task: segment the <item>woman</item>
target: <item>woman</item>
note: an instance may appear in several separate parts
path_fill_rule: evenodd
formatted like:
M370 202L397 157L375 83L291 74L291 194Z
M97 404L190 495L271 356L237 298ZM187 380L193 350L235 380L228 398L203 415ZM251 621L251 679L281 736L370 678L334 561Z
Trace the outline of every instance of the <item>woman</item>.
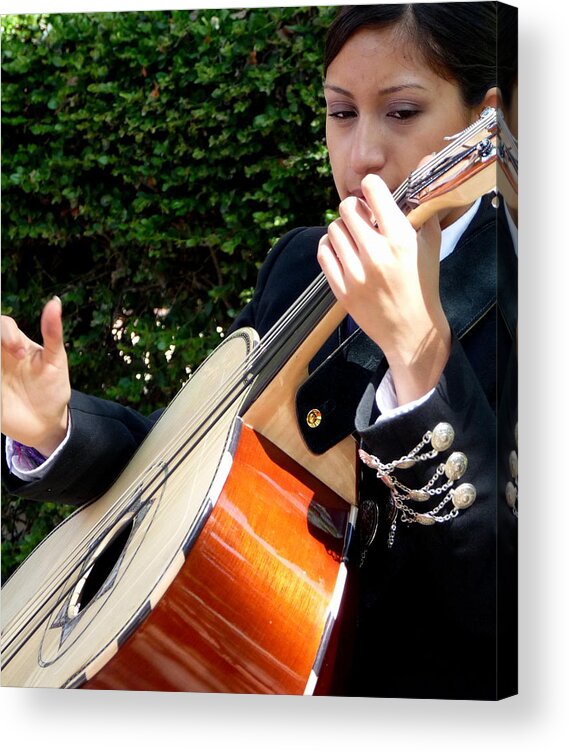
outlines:
M391 194L424 157L444 147L445 139L477 120L483 107L498 105L495 63L496 6L493 2L346 7L330 28L326 47L324 92L327 106L327 140L335 184L341 201L338 219L327 228L302 228L289 233L273 249L260 273L255 296L236 321L235 328L250 325L263 335L322 269L336 297L349 314L339 333L345 345L329 342L315 360L313 373L299 393L299 411L318 403L324 418L316 430L303 427L308 445L319 453L356 429L363 444L359 549L352 558L359 581L356 640L349 685L339 691L354 695L492 699L515 692L515 651L508 655L503 674L497 677L496 652L510 644L515 625L509 621L502 641L495 624L514 610L506 601L497 604L496 575L500 557L513 546L514 518L505 502L496 498L496 326L496 211L489 197L432 218L416 233L393 201ZM131 410L71 392L62 337L60 302L48 302L42 317L43 349L28 340L11 319L3 322L4 432L18 443L9 442L10 489L27 498L84 501L103 493L154 423ZM505 545L497 551L497 524L505 534ZM411 467L395 465L403 457Z

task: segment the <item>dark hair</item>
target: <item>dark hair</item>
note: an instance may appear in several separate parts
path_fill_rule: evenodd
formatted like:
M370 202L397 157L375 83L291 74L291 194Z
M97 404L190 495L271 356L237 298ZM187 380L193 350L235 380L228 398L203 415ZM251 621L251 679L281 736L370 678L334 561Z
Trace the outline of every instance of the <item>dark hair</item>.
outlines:
M518 79L518 11L516 7L498 3L498 31L497 46L498 82L505 107L509 108L511 103L513 91Z
M490 87L497 85L496 57L497 39L497 2L454 2L448 3L387 4L379 5L343 6L329 28L325 47L324 73L350 37L358 30L397 26L401 33L402 41L411 41L430 67L441 77L455 81L461 90L464 103L468 106L473 106L481 102Z

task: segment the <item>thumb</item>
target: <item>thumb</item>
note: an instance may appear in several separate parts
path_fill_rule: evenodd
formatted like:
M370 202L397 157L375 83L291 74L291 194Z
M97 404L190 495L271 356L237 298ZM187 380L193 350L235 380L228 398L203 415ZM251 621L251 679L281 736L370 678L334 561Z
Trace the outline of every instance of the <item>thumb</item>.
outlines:
M440 267L441 229L438 214L435 214L425 221L417 233L418 246L419 250L418 260L421 276L426 280L431 280L431 284L438 286Z
M441 242L441 232L440 219L438 213L435 213L425 221L417 233L421 236L421 240L428 248L432 248L434 253L436 248L439 253Z
M41 318L41 330L44 349L50 360L58 360L65 351L63 339L62 308L61 300L57 297L53 297L44 307Z

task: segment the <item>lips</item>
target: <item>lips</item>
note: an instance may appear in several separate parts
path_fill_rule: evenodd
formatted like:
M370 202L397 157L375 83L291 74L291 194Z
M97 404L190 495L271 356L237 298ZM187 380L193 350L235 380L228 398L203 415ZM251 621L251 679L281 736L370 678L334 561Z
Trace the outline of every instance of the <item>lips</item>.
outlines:
M360 188L355 190L349 190L348 193L349 196L353 196L365 200L364 197L363 193ZM393 187L388 186L391 193L393 194L397 188L399 186Z

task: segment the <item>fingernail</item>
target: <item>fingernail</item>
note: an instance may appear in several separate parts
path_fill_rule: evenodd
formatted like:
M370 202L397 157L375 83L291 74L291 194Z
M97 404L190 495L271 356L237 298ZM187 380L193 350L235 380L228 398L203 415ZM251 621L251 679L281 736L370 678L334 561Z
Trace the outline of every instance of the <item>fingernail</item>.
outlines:
M59 296L55 295L52 298L52 300L56 300L61 306L62 304L62 302Z

